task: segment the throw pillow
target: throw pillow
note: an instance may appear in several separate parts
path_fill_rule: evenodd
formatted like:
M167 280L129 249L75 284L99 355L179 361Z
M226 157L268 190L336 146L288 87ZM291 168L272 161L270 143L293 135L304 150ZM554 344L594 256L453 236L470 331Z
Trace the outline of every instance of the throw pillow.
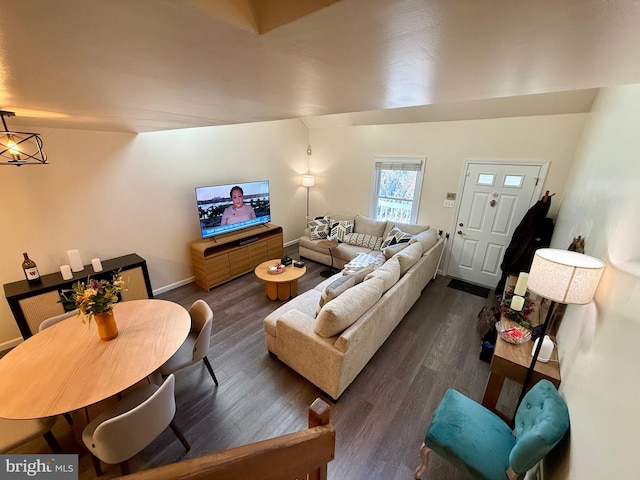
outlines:
M316 318L324 305L337 297L348 289L356 284L356 280L355 276L342 276L325 287L322 293L315 313Z
M330 231L330 221L329 217L322 216L320 217L315 217L308 221L308 226L311 240L327 239Z
M382 237L377 236L368 234L354 232L349 234L345 236L344 242L352 245L359 246L372 249L373 250L380 250L383 241Z
M360 253L347 263L343 268L343 269L347 271L352 270L358 270L359 268L366 267L370 265L376 265L376 257L372 255L364 253Z
M345 236L351 234L353 230L354 224L354 220L339 221L331 220L331 227L329 236L329 240L337 242L345 242Z
M392 245L395 245L399 243L407 243L412 239L413 235L406 233L402 231L395 225L390 231L388 235L382 244L381 248L383 249Z
M343 276L354 276L356 284L362 282L367 275L374 270L375 264L371 264L366 266L354 268L343 269Z

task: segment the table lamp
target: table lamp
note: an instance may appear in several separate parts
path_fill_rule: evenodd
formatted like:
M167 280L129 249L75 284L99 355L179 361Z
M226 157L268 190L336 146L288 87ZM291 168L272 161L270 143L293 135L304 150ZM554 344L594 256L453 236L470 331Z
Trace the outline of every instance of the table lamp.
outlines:
M540 335L543 340L556 304L587 304L592 300L604 269L605 264L601 260L584 254L566 250L543 248L536 250L528 278L528 289L532 292L551 301ZM526 375L518 404L519 405L526 392L534 370L543 341L538 341L532 356L532 360Z

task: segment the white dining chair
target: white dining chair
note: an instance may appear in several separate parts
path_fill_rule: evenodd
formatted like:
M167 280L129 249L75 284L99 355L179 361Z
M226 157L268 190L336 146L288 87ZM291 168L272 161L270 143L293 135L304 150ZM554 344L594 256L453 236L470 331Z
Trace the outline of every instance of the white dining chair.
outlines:
M62 449L51 431L57 419L57 416L53 416L39 419L17 420L0 418L0 453L5 453L30 441L42 435L54 453L61 453Z
M44 330L59 322L71 317L78 315L78 310L76 309L71 311L52 317L46 319L40 323L39 328L39 332Z
M213 312L207 303L203 300L199 299L194 302L190 308L189 312L191 319L191 331L183 344L173 356L159 368L159 372L163 377L202 360L210 374L216 386L218 385L218 381L207 356L206 355L209 349L213 320Z
M155 440L169 426L187 450L191 447L173 421L176 410L174 391L175 378L172 374L159 386L151 383L132 390L112 407L100 414L86 426L82 433L82 440L91 454L96 474L102 475L100 461L109 464L120 464L123 476L129 473L128 461Z

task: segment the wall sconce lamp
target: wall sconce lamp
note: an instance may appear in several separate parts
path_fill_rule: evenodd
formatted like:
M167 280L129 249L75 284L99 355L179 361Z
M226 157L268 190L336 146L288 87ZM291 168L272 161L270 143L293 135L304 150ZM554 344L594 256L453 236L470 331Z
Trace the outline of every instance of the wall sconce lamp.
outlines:
M309 188L314 186L315 184L315 179L313 175L307 174L302 176L302 184L307 190L306 216L309 216Z
M603 272L605 265L601 260L584 254L566 250L544 248L536 250L528 277L528 290L551 301L540 335L540 338L532 354L532 360L527 372L518 404L520 404L526 392L534 370L543 342L547 328L554 311L556 304L587 304L592 300Z
M13 165L18 166L34 164L47 164L47 159L46 154L42 148L42 141L38 133L15 132L9 131L5 121L5 117L15 116L15 112L0 110L0 115L4 127L4 131L0 131L0 165Z

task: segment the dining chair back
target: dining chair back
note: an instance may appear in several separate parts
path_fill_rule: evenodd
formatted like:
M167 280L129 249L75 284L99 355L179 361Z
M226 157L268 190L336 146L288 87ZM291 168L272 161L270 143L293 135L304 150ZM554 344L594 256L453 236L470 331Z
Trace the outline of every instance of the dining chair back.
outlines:
M147 384L137 388L125 396L113 406L99 415L85 427L82 433L82 439L87 448L91 452L96 474L101 476L100 460L108 464L121 464L123 475L129 474L129 470L127 461L141 451L161 434L169 426L188 451L190 446L174 422L176 407L174 393L175 377L171 374L160 386L153 384Z
M218 381L207 356L210 345L210 341L213 321L213 312L207 303L204 300L200 299L194 302L190 308L189 312L191 319L191 331L183 344L173 356L158 369L162 376L166 376L190 365L203 361L215 384L218 385Z
M39 419L17 420L0 418L0 453L5 453L30 441L42 435L54 454L63 452L51 430L56 422L57 417L53 416Z
M39 326L39 331L42 331L48 328L57 323L73 316L78 316L78 310L76 309L53 317L48 318L42 322Z

